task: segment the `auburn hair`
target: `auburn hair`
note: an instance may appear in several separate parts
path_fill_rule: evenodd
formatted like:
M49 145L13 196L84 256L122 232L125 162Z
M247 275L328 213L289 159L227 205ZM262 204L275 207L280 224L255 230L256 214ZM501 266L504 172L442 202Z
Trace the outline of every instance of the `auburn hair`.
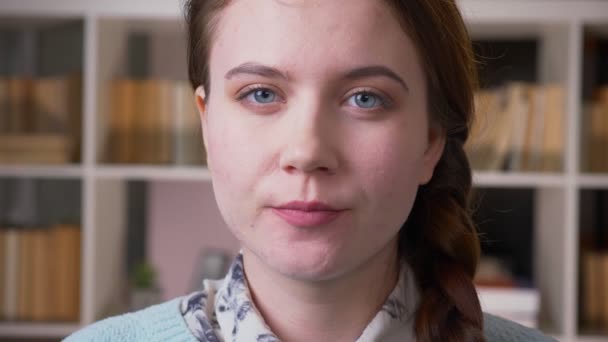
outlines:
M412 211L399 233L399 256L409 264L416 277L421 298L416 313L414 329L418 341L485 341L483 333L483 317L473 281L480 253L480 245L476 230L471 218L471 201L472 173L464 148L474 115L473 94L478 85L475 57L467 29L455 0L384 0L415 45L427 82L429 121L441 125L446 135L445 148L429 183L420 187ZM185 15L188 37L188 71L191 85L195 88L201 85L209 92L209 49L223 8L232 0L187 0L185 4Z

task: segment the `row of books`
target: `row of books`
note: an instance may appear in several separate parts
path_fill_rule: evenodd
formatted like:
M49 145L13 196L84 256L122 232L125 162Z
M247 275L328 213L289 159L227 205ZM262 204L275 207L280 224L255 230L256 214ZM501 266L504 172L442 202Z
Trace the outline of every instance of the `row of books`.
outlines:
M28 228L0 228L0 319L7 321L50 321L75 322L79 321L80 292L80 249L81 232L79 226L67 225L57 225L49 227L32 229Z
M534 171L553 172L562 170L565 127L565 99L563 86L556 84L538 85L520 82L514 82L497 89L481 90L475 94L475 104L476 118L471 129L471 137L465 147L472 166L475 170L504 171Z
M582 253L581 264L581 276L582 310L581 314L584 326L590 329L608 331L608 251L598 252L589 251Z
M608 86L604 86L596 89L594 98L591 102L586 104L584 109L585 127L583 128L586 133L582 135L583 148L587 151L584 156L585 162L584 168L589 172L608 172Z
M193 91L187 82L179 81L148 79L144 80L126 79L112 81L110 88L110 112L107 117L109 118L106 148L106 161L111 163L132 164L204 164L205 156L199 119L195 105Z
M82 109L82 79L79 74L40 78L18 78L0 79L0 163L37 164L56 164L79 161L80 152Z

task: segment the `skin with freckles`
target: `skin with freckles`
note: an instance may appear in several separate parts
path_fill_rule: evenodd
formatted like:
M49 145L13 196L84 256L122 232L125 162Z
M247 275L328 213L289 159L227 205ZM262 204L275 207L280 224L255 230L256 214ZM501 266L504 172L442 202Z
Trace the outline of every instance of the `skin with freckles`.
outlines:
M274 331L284 340L323 338L354 341L394 286L397 278L397 234L410 213L419 185L429 181L443 150L444 134L429 121L425 77L413 44L384 3L374 0L291 1L236 0L222 11L210 51L210 89L197 88L197 99L216 201L227 224L242 244L248 280L257 304ZM318 327L326 335L302 337L288 322L282 321L269 304L291 303L298 308L288 319L310 326L344 313L350 304L348 326ZM313 225L296 224L280 215L317 215L285 210L284 205L292 201L319 202L331 207L332 217L329 222ZM357 303L347 300L358 293L368 298ZM309 317L302 302L306 302L317 317ZM326 208L316 212L323 217ZM379 277L393 281L378 282Z

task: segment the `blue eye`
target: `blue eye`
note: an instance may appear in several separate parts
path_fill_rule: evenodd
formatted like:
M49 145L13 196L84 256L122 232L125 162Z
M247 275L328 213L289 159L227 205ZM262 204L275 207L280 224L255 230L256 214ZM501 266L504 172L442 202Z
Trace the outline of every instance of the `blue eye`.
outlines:
M265 104L275 102L277 95L272 91L268 89L264 88L260 88L252 91L245 96L249 98L254 102Z
M383 100L378 96L372 93L368 92L360 92L351 96L348 100L349 105L351 105L365 109L369 109L374 108L378 106L383 106Z

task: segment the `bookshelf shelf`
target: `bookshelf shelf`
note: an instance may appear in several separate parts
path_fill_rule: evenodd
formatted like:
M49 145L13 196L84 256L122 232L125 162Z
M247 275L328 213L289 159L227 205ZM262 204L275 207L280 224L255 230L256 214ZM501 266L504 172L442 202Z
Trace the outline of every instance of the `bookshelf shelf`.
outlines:
M606 342L608 341L608 337L604 336L580 336L577 341L580 342Z
M181 1L161 0L53 0L51 6L47 0L0 0L0 29L24 25L45 26L60 22L78 21L83 42L79 59L82 75L82 131L80 164L58 165L0 165L0 178L75 179L79 184L82 237L81 322L74 324L0 322L0 338L60 338L107 315L107 309L124 288L126 251L126 234L129 230L130 189L133 185L150 184L150 192L138 197L141 208L149 202L157 205L154 215L148 216L150 234L160 234L151 238L174 239L175 232L163 232L161 227L183 225L183 236L193 236L190 227L221 227L222 223L214 201L208 169L179 155L161 161L108 159L109 144L113 141L112 129L116 127L112 98L117 81L134 81L143 73L146 81L170 81L183 84L186 78ZM579 293L579 238L582 227L579 220L584 208L580 199L589 190L608 190L608 173L587 173L584 165L583 93L585 54L581 52L588 32L608 38L608 2L600 0L458 0L474 40L486 41L527 40L535 42L538 49L532 77L537 85L556 84L562 86L565 96L563 144L560 172L514 172L474 171L473 184L482 191L494 191L500 197L511 191L531 192L533 217L528 229L535 233L533 262L542 300L541 311L549 333L562 342L608 342L608 335L580 330ZM166 198L176 199L169 210L173 213L170 220L161 214ZM148 63L145 71L139 70L141 55ZM208 230L207 235L214 238L219 234ZM184 116L178 122L197 119ZM147 48L149 53L143 53L136 46ZM196 149L191 149L192 156L200 152Z
M135 166L122 165L118 166L104 166L98 167L95 171L96 177L110 179L137 180L145 180L149 181L162 180L186 181L190 180L207 181L211 179L208 169L204 167L167 166Z
M21 166L14 166L0 165L0 177L24 177L47 178L79 178L83 177L83 168L80 166L47 166L43 165Z
M461 0L458 1L467 22L474 23L489 23L493 22L499 25L509 25L525 23L554 24L557 21L576 21L580 20L587 21L604 21L608 19L608 3L601 0L571 1L539 0L492 1L484 0Z
M50 338L66 336L76 331L81 327L77 324L59 323L38 323L16 322L0 322L0 336L7 337L30 338Z
M582 174L578 179L578 183L580 188L585 189L608 189L608 175L604 174Z
M140 17L147 18L179 18L181 15L180 8L177 2L173 1L159 0L143 0L127 1L113 0L101 2L91 1L67 0L54 0L52 6L48 6L46 2L42 0L8 0L2 2L2 12L13 15L76 16L84 16L93 14L97 16L128 18Z
M497 172L474 172L473 179L474 186L483 187L512 188L515 187L537 188L546 187L563 187L566 180L566 177L562 174L553 173L549 174L537 173L519 173Z

